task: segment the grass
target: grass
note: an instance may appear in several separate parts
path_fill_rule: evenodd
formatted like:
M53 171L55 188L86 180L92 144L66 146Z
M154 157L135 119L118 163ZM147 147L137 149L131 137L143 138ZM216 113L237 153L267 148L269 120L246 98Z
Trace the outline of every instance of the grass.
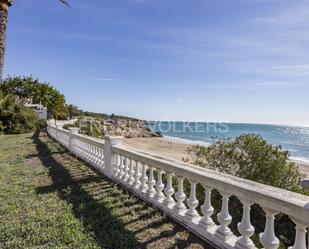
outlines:
M199 239L171 220L163 217L161 213L148 206L77 159L73 157L61 147L48 138L45 132L32 134L5 136L0 136L0 248L104 248L108 249L139 248L211 248Z

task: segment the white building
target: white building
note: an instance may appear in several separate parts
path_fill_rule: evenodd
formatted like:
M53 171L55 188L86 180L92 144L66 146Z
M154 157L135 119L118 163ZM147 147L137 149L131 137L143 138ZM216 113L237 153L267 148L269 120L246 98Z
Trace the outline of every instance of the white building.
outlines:
M40 104L37 104L27 103L23 106L30 108L38 115L39 119L47 119L47 108Z

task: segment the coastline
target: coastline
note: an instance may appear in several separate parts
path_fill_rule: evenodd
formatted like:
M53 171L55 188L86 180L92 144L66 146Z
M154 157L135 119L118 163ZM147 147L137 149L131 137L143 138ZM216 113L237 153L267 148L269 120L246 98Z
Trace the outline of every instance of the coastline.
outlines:
M173 159L183 161L181 160L187 156L187 149L194 145L202 145L206 146L210 144L199 141L188 140L180 138L172 137L168 137L164 136L164 137L140 138L128 138L124 139L123 144L146 152ZM290 160L295 163L298 167L300 172L304 174L306 178L309 178L309 163L298 160Z

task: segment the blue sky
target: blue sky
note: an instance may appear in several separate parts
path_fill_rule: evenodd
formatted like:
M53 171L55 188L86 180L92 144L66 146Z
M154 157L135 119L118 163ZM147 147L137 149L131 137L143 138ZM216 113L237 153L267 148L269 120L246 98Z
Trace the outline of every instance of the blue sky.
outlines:
M5 74L32 75L53 85L65 94L69 103L74 103L84 110L119 114L154 120L183 120L245 122L309 125L309 2L305 0L150 0L71 0L72 9L68 9L55 0L15 0L9 14Z

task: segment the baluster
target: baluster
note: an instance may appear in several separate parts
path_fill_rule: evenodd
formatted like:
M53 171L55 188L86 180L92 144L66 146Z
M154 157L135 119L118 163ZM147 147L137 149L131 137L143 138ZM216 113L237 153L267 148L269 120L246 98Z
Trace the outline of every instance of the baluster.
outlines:
M75 155L78 154L78 140L75 138L73 138L73 143L72 141L73 147L73 151Z
M188 200L187 198L187 204L189 208L186 213L187 216L189 220L193 221L195 219L199 217L197 210L196 212L196 208L198 205L198 201L196 197L196 185L197 183L193 181L190 181L190 196Z
M217 216L217 218L220 224L216 232L216 235L222 239L226 240L233 234L228 226L231 222L232 220L232 218L229 213L229 206L228 208L229 199L230 195L226 193L220 193L222 197L222 206L221 211Z
M119 171L120 169L118 176L119 179L122 179L124 176L124 168L125 168L124 164L123 160L124 162L124 158L121 154L120 157L120 162Z
M147 196L151 198L153 198L156 193L156 191L154 187L156 182L155 183L154 177L154 173L153 175L154 168L152 167L150 167L149 176L148 183Z
M144 193L146 192L148 187L147 183L148 179L147 174L147 165L143 163L142 166L142 174L141 181L140 190L143 194Z
M80 147L79 151L80 149L80 154L81 158L84 158L84 153L85 149L84 151L85 147L84 149L84 144L81 140L80 142Z
M97 164L99 167L103 167L101 157L101 150L100 152L101 148L97 147L96 148L96 152Z
M90 153L91 157L91 162L94 163L95 161L95 147L96 146L92 145L91 145L90 149L91 148L90 152L91 154Z
M92 160L92 154L91 149L92 151L92 146L93 145L89 144L88 155L88 159L91 164Z
M104 165L104 152L102 148L99 148L100 156L100 162L101 160L100 164L103 169ZM119 159L119 154L118 156L118 161Z
M87 148L88 150L86 143L83 142L84 149L83 150L84 154L83 152L84 155L83 156L86 161L87 159Z
M154 196L157 201L161 202L163 201L165 197L163 193L164 185L162 179L163 170L161 169L158 170L157 181L155 187L155 188L157 191L155 196Z
M87 162L87 149L88 149L86 144L87 143L83 142L83 157Z
M187 210L187 209L184 203L183 203L186 197L186 196L183 190L183 183L185 178L183 177L178 177L178 189L175 195L177 202L174 208L175 208L178 213L180 213Z
M135 177L134 175L135 180L133 186L134 184L134 188L138 189L140 187L141 183L140 179L141 177L140 169L139 164L136 160Z
M275 215L279 213L279 212L273 210L265 209L264 210L266 213L266 221L265 228L264 232L260 234L260 240L265 249L277 249L279 246L279 241L277 237L275 235L274 229L274 225Z
M98 147L96 146L94 146L94 158L95 156L94 164L98 166L100 166L100 162L99 164L100 160L99 158Z
M80 141L76 139L75 140L75 151L77 155L80 155Z
M113 172L115 177L118 177L119 172L120 174L120 168L119 170L120 165L119 160L119 154L115 153L114 152L115 162L113 169Z
M170 209L171 208L174 206L175 202L174 198L172 196L174 193L175 192L173 188L172 183L173 174L168 172L167 175L167 184L165 189L164 192L166 196L165 200L164 201Z
M135 174L134 166L134 162L131 158L129 161L130 166L129 164L129 176L128 181L131 186L133 184L135 179L134 178L134 172Z
M307 229L306 225L299 221L293 219L293 221L296 225L295 230L296 228L296 233L294 245L291 247L288 248L291 249L306 249L306 235Z
M86 149L87 147L86 154L86 159L89 163L90 159L90 146L91 148L90 144L86 144Z
M124 160L124 164L125 166L124 171L124 175L123 180L126 182L129 178L129 173L128 175L129 171L129 162L128 164L129 158L126 158L125 156Z
M92 164L94 160L92 159L94 159L93 154L93 145L90 144L89 155L90 161Z
M207 185L203 185L205 192L205 198L204 203L201 207L201 212L202 210L203 217L201 221L201 224L208 230L214 226L214 223L211 217L212 216L214 212L214 208L212 207L211 200L211 192L212 188L208 187Z
M80 153L80 155L83 159L84 151L84 146L82 141L80 141L80 145L79 147Z
M92 145L92 152L93 162L96 166L97 157L96 152L96 146Z
M240 199L241 202L243 206L243 212L242 219L240 223L238 223L238 230L241 235L238 239L236 246L236 248L242 249L244 248L251 249L256 248L253 242L253 241L249 238L253 236L255 230L251 223L251 221L250 214L252 202L246 200Z

